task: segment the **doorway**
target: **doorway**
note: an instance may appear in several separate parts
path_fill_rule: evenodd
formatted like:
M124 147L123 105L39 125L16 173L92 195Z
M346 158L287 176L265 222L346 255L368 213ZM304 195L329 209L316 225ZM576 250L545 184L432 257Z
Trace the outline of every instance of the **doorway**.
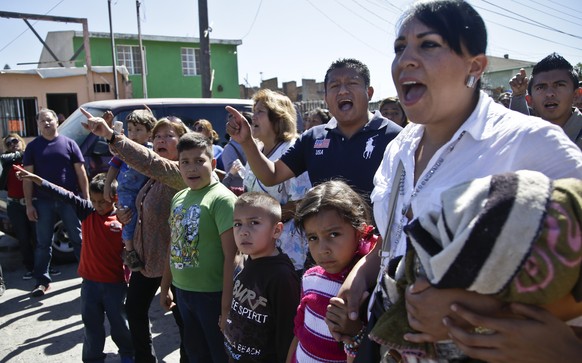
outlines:
M55 112L59 117L59 123L63 121L72 113L78 108L77 95L76 93L60 93L58 94L47 94L47 107ZM60 119L61 117L60 115L64 116L64 118Z

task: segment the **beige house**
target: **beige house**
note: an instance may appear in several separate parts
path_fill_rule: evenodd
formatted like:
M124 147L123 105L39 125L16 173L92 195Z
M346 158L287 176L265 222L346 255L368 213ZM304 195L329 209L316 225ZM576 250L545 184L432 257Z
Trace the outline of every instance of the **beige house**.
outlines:
M483 89L496 100L500 93L510 90L509 82L514 75L518 73L521 68L524 68L528 76L531 75L532 70L536 63L522 60L510 59L508 55L504 57L487 56L488 60L488 65L486 70L483 75Z
M62 114L65 118L82 104L91 101L114 99L114 79L111 66L94 66L89 73L86 67L78 68L39 68L24 70L0 70L0 138L11 132L16 132L25 137L32 137L37 135L37 130L35 118L37 111L44 108L52 109L58 114ZM128 79L128 70L123 66L117 66L119 98L132 98L131 84Z

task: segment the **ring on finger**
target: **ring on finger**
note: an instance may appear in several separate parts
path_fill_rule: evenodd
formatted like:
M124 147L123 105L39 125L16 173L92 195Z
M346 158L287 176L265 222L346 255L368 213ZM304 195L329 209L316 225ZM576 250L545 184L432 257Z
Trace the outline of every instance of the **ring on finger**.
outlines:
M476 334L483 335L490 335L495 333L496 331L492 329L487 328L482 326L477 326L473 328L473 332Z

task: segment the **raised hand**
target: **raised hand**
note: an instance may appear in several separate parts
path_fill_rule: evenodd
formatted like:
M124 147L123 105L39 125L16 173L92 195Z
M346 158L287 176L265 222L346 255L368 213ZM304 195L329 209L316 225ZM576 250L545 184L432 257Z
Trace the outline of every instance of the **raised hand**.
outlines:
M101 117L95 117L90 113L82 108L80 108L81 112L87 117L87 123L82 123L82 126L94 134L98 136L104 137L106 139L110 139L113 131L106 121L106 120Z
M105 112L102 117L106 122L111 127L114 116L113 113L109 110Z
M241 144L252 140L251 126L241 113L236 109L230 106L225 106L226 110L228 111L231 116L228 118L228 122L226 124L226 130L233 140Z
M508 82L512 90L512 97L521 96L527 94L528 84L529 80L524 69L522 67L519 72Z

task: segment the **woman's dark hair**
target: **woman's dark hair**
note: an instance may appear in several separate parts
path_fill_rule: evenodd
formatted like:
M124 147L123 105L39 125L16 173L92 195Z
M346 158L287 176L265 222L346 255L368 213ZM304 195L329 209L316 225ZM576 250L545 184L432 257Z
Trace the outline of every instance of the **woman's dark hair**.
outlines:
M461 0L437 0L433 1L424 1L416 3L404 13L400 20L398 28L413 19L417 19L426 26L432 29L438 33L455 53L459 55L463 55L462 45L467 49L469 55L485 54L487 47L487 31L484 21L474 8L468 2Z
M415 19L419 21L429 28L437 32L454 52L459 55L463 55L463 45L469 54L473 56L481 54L486 54L487 44L487 31L484 21L474 8L468 2L461 0L435 0L417 2L403 14L398 24L399 29L410 20ZM478 93L481 86L481 79L479 79L474 91Z

